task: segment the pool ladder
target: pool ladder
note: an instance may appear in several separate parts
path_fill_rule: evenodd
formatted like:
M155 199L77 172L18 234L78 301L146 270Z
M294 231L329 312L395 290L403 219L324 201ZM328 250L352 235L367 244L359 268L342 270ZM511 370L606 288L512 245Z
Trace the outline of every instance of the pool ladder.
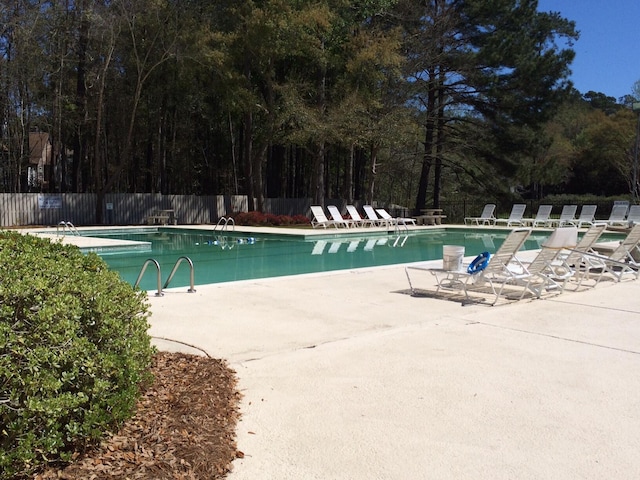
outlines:
M136 287L138 286L145 272L148 265L151 264L155 265L157 273L157 291L155 296L164 296L163 289L167 288L182 261L187 261L190 267L190 287L188 291L190 293L196 292L194 285L194 266L192 261L189 257L181 256L176 262L171 272L164 285L162 287L161 274L161 268L159 263L154 258L147 259L143 265L138 277L134 285Z
M228 226L231 225L232 227L232 231L235 231L235 221L232 216L226 217L222 216L218 221L216 225L213 230L214 232L219 228L217 227L221 227L220 230L223 231L227 230Z
M60 234L60 229L62 229L62 235L64 236L66 231L68 230L70 234L78 236L80 235L76 227L71 222L67 221L62 221L57 224L56 231L56 235L59 236Z
M398 235L400 234L400 228L401 226L399 222L397 220L394 225L394 233ZM408 232L408 227L406 223L404 221L402 224L402 227L404 227L404 231L407 232Z

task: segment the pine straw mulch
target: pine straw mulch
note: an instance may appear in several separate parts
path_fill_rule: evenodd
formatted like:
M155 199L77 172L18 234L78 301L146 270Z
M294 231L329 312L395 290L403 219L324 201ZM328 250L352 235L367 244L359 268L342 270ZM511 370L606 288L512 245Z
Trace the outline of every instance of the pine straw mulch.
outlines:
M155 355L151 372L156 379L139 400L135 416L125 423L120 431L105 440L97 447L87 452L75 455L75 461L64 468L49 468L33 477L37 480L64 479L68 480L133 479L164 479L187 480L224 478L231 469L231 461L245 456L236 449L235 430L239 415L240 394L236 391L236 376L224 361L198 356L162 352Z

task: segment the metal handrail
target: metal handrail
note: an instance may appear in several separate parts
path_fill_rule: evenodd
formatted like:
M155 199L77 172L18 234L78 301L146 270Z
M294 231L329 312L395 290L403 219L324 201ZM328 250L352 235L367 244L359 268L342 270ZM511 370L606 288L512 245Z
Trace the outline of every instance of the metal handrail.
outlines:
M155 296L163 296L162 288L161 283L161 269L159 263L154 259L151 258L146 260L134 285L134 287L138 287L139 284L149 263L153 263L156 267L157 271L157 291Z
M231 231L235 231L235 220L231 217L226 217L222 216L224 217L220 217L216 225L213 230L215 232L219 226L220 228L221 226L221 231L226 231L229 224L233 225L233 230Z
M80 236L79 232L75 226L71 222L65 221L61 221L57 224L56 231L56 235L59 236L59 230L62 225L62 234L64 235L67 228L68 228L70 233L77 236Z
M397 218L394 223L395 225L394 233L399 235L400 233L400 222ZM404 227L404 231L408 232L408 227L406 223L403 220L402 225Z
M187 261L190 266L190 288L188 291L189 293L193 293L196 291L194 287L194 267L193 263L189 257L181 256L176 262L170 274L165 283L163 288L167 288L174 275L182 261Z

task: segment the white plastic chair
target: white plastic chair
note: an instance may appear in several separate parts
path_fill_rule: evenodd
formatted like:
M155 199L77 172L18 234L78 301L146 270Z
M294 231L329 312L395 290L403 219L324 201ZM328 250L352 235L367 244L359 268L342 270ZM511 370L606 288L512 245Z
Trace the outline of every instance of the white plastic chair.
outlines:
M349 215L356 226L362 226L360 227L369 226L373 226L375 225L374 221L367 218L362 218L356 207L353 205L347 205L346 208Z
M479 217L465 217L464 221L465 225L469 224L482 225L494 225L496 220L494 214L496 206L495 204L486 204L484 207L482 212Z
M594 224L595 214L597 209L597 205L583 205L579 216L573 224L580 228L584 226L591 226Z
M514 204L512 208L511 212L508 218L504 219L498 218L495 222L496 226L500 223L505 223L507 227L514 226L523 226L523 218L526 207L526 204Z
M548 226L550 222L550 217L552 210L552 205L540 205L536 214L535 218L523 219L522 222L526 224L530 224L534 227L543 226Z
M627 216L627 223L631 226L640 223L640 205L631 205Z
M589 279L592 268L596 269L599 265L597 252L594 250L594 246L606 229L606 224L600 223L591 226L582 236L575 247L565 254L560 254L560 259L565 267L574 271L574 276L579 279L576 288L580 288L584 279Z
M470 301L469 292L474 291L487 292L487 290L495 296L491 305L495 305L507 284L513 283L515 275L509 268L510 263L514 260L516 253L520 250L531 233L531 228L515 229L509 233L497 251L491 256L487 265L484 269L474 273L469 273L466 265L462 271L448 271L441 268L434 268L432 262L428 263L424 262L410 265L404 268L412 294L416 293L409 271L414 270L428 271L435 276L437 285L436 294L442 289L462 290L465 296L465 302Z
M382 219L377 215L374 209L371 205L365 205L362 207L368 219L376 226L388 226L389 222Z
M555 225L561 227L567 225L572 225L575 220L575 216L577 211L577 205L564 205L561 212L560 216L558 220L551 220L552 225Z
M616 249L615 249L607 256L601 255L597 258L602 264L596 268L601 268L601 274L597 281L599 281L605 273L611 274L618 283L625 274L632 274L636 280L640 274L640 263L637 259L640 254L639 246L640 242L640 224L636 224L629 232L625 238Z
M414 218L392 217L386 210L382 208L377 208L376 212L382 219L388 222L393 225L402 225L406 226L407 224L411 224L416 225L416 221Z
M356 222L344 219L341 214L337 207L333 205L329 205L327 208L334 222L339 226L343 226L346 228L348 228Z
M321 206L311 206L310 208L314 218L310 221L313 228L320 226L326 229L328 225L329 226L334 226L337 228L338 226L336 222L327 218L325 212Z
M620 226L624 226L628 224L628 222L626 218L628 210L628 204L615 204L612 208L609 218L606 220L606 224L610 226L614 226L618 225Z
M522 285L523 289L520 299L529 291L537 298L541 297L543 293L548 292L562 293L565 289L567 282L574 274L574 270L566 267L564 263L558 260L563 249L572 249L576 247L578 234L577 227L573 226L556 228L546 241L542 244L539 252L531 262L521 262L516 255L514 263L509 265L509 270L514 273L513 283Z

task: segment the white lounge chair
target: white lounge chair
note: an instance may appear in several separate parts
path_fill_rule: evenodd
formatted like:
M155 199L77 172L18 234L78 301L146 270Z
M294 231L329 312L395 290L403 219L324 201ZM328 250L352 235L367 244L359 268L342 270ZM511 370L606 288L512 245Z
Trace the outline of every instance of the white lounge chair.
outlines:
M393 225L400 225L407 226L407 224L411 224L415 226L417 221L413 218L393 217L383 208L377 208L376 212L382 219L388 222Z
M623 226L628 225L627 216L628 208L628 204L615 204L612 208L609 218L606 220L606 224L610 226Z
M479 217L465 217L464 221L465 225L469 224L482 225L494 225L496 220L494 214L496 206L495 204L486 204L483 209Z
M328 205L327 209L333 220L338 226L342 226L346 228L350 228L354 223L353 221L344 219L341 214L337 207L333 205Z
M640 251L639 247L640 241L640 224L636 224L629 232L625 238L616 249L615 249L607 256L601 255L596 259L602 264L595 268L601 268L602 273L598 280L599 281L605 273L611 274L618 283L626 274L631 274L636 280L640 274L640 262L636 259L640 258Z
M631 205L627 216L627 222L631 227L636 224L640 223L640 205Z
M374 226L375 222L367 218L362 218L356 207L353 205L347 205L346 207L347 211L355 225L356 226L364 227L365 226Z
M521 248L531 233L531 229L515 229L509 233L497 251L490 258L486 268L471 274L467 269L468 264L460 271L449 271L439 268L434 268L431 263L422 262L405 267L405 271L412 294L416 293L409 271L414 270L428 271L435 276L437 285L436 294L442 289L462 290L465 296L465 302L470 301L469 292L473 291L490 292L495 296L491 305L495 305L503 291L504 287L509 283L515 283L515 275L509 268L510 263L514 260L516 254Z
M552 205L540 205L536 214L535 218L522 219L522 223L533 226L533 227L548 226L551 220L549 220L552 210Z
M595 218L595 214L597 209L597 205L583 205L579 217L572 223L581 229L584 226L590 226L594 224Z
M561 212L559 219L555 220L552 219L550 223L553 226L557 226L559 227L567 225L572 225L575 220L575 216L577 211L577 205L564 205Z
M495 222L495 226L501 223L505 223L507 227L514 226L523 226L523 218L526 207L526 204L514 204L511 211L509 217L505 219L497 218Z
M368 219L376 226L384 226L389 227L389 222L379 217L376 213L374 209L371 205L365 205L362 207Z
M558 227L542 245L540 251L531 262L521 262L516 255L513 263L509 264L509 270L514 273L513 283L522 285L523 289L520 299L529 291L537 298L541 297L543 293L548 292L562 293L568 281L574 274L573 270L565 267L564 263L557 260L563 250L576 248L577 242L577 226Z
M310 221L313 228L320 226L326 229L329 226L333 226L337 228L338 226L335 221L328 219L322 207L320 206L311 206L310 208L314 218Z
M596 261L597 253L594 249L594 246L606 229L606 224L594 224L584 233L574 248L569 250L568 253L563 253L559 256L559 260L564 264L566 268L574 272L574 278L578 278L577 290L580 286L585 278L590 278L590 273L591 269L596 267L600 264Z

